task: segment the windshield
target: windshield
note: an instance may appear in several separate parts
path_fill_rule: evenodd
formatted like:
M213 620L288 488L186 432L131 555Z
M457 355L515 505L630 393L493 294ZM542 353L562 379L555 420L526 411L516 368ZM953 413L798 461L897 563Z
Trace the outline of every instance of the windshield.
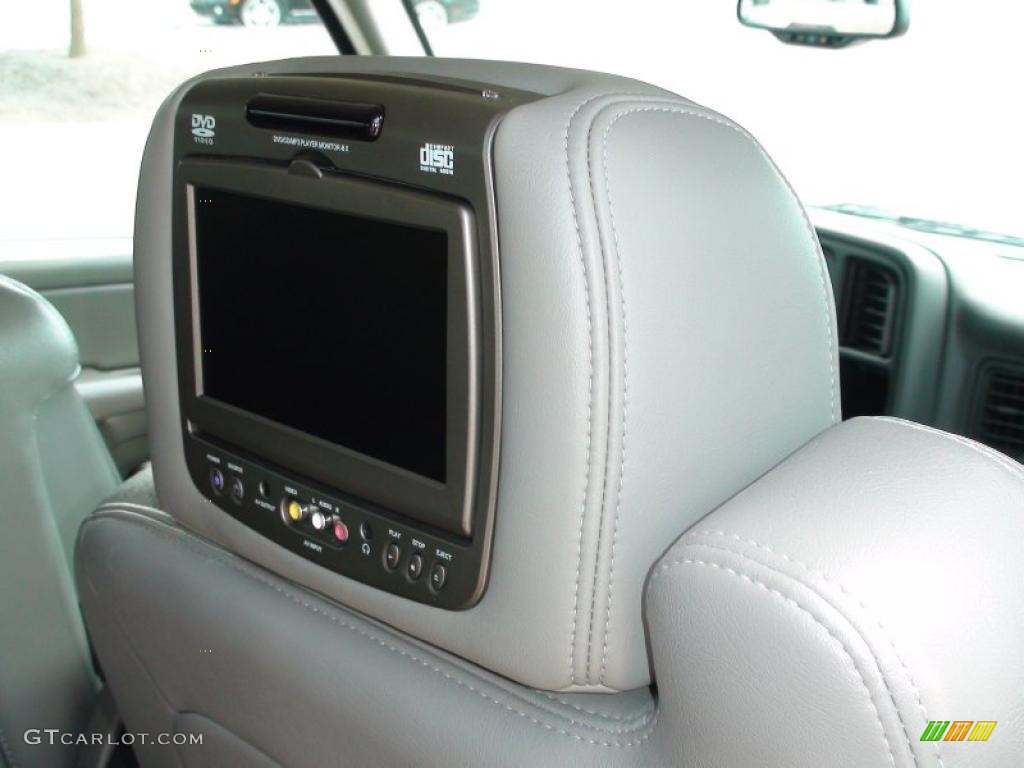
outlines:
M912 3L910 29L904 36L831 51L783 44L767 32L746 28L737 21L735 3L728 0L668 1L547 0L430 0L416 4L421 22L435 55L530 61L617 73L657 84L727 114L758 137L808 203L816 205L849 204L848 212L872 209L891 215L956 223L982 231L1024 236L1024 115L1018 78L1024 69L1024 49L1019 38L1024 26L1024 4L993 0L930 0ZM475 9L460 21L452 8Z

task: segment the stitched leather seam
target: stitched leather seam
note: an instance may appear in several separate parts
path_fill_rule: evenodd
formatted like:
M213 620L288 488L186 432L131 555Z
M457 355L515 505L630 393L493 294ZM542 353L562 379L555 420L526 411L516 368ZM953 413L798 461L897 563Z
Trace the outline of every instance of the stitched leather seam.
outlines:
M141 673L152 687L158 700L166 709L171 721L178 712L177 707L171 703L170 698L159 684L149 669L142 661L131 636L125 627L118 609L118 605L112 605L108 612L116 634L122 638L127 649L127 655L133 659ZM93 516L85 518L79 530L76 545L76 561L78 547L83 541L88 532L88 524L94 519L113 515L108 513L98 514L94 512ZM95 599L99 599L99 594L88 570L88 564L83 562L79 564L88 587ZM175 749L172 754L177 765L182 766L182 756L179 750Z
M1024 468L1002 454L978 442L907 420L894 417L870 417L874 421L887 422L900 425L960 444L1003 468L1016 478L1024 481Z
M601 497L597 539L595 548L591 600L588 621L587 650L585 681L592 682L591 667L593 660L593 641L598 602L598 583L601 570L600 565L602 547L605 541L605 521L607 505L607 489L610 466L609 456L612 443L612 410L615 394L611 384L613 375L612 366L614 343L614 325L611 288L608 275L610 254L617 259L617 251L613 254L606 243L600 220L600 213L597 191L595 187L590 147L592 130L600 111L588 123L585 138L587 183L594 212L599 249L601 256L601 272L605 293L606 333L609 357L609 383L606 408L608 416L606 425L604 464L600 488ZM604 684L604 663L597 682ZM625 378L625 343L623 349L623 369ZM624 323L625 311L623 306L622 314ZM626 428L623 420L623 433ZM603 627L607 631L607 622Z
M586 454L585 459L585 472L578 528L577 558L573 599L573 613L570 638L569 677L570 684L576 684L575 650L578 622L579 597L584 529L590 485L590 478L592 450L592 433L594 362L592 309L587 267L573 186L569 150L569 135L572 123L578 113L585 106L601 96L593 96L577 105L566 122L564 133L564 152L570 209L573 219L583 279L588 337L588 388ZM589 639L587 659L589 663Z
M49 523L47 530L50 535L46 537L46 543L55 548L61 563L67 555L53 506L53 498L42 477L44 462L39 439L38 420L43 406L63 390L59 386L33 405L30 418L32 423L30 439L35 460L33 479L39 484L40 494L48 512L46 518ZM83 625L82 634L86 647L79 649L80 661L88 665L92 670L92 664L89 658L88 639L77 596L77 589L73 574L69 574L60 580L61 586L66 586L60 593L62 607L70 610L71 617L77 617ZM9 768L17 768L17 763L1 729L0 731L0 753L9 752L11 756ZM111 471L114 471L112 460L108 459ZM89 677L94 678L94 674L90 670ZM58 312L50 305L53 312Z
M1024 480L1024 471L1003 455L980 443L917 423L893 417L871 417L872 421L887 422L912 429L959 444L973 451L989 462L1000 467L1017 479ZM765 544L722 531L705 530L692 532L687 536L706 535L714 535L728 537L772 553L833 585L842 592L850 597L862 610L866 616L872 616L862 602L837 581L818 571L812 569L804 563L774 550ZM877 619L873 619L892 645L893 651L909 681L922 718L926 723L929 719L919 689L907 665L896 649L895 644L882 624ZM938 744L933 742L938 766L944 766Z
M652 711L647 717L634 723L618 725L605 723L597 724L584 722L568 716L564 713L546 707L539 703L533 702L530 704L546 714L559 718L578 728L582 728L593 732L597 736L603 736L607 738L624 740L623 737L641 736L645 738L649 735L649 730L653 727L656 713Z
M550 705L546 702L525 700L506 689L501 689L506 693L530 706L534 707L546 714L555 717L579 728L583 728L594 732L599 735L603 735L613 738L643 734L652 726L656 714L653 708L634 722L624 721L618 721L602 723L590 723L577 719L563 711L559 711L553 701ZM583 713L585 711L566 703L566 707ZM597 717L602 717L598 712Z
M157 522L176 522L172 516L161 510L138 503L126 501L111 501L100 504L94 512L99 512L105 510L122 510L136 512L145 516Z
M430 662L392 644L368 631L350 623L334 613L316 606L255 573L223 557L211 546L208 551L203 551L180 533L175 534L174 529L147 518L140 519L136 513L127 512L129 516L112 514L116 510L110 510L91 518L115 517L121 520L138 524L155 523L148 526L154 533L173 545L177 545L213 563L224 566L253 581L280 594L300 606L392 652L441 676L445 679L508 711L517 715L537 726L590 745L617 748L632 748L640 745L648 739L656 727L659 712L656 708L647 728L635 730L638 738L633 740L603 741L579 735L556 725L541 720L505 702L474 686L457 675L447 672ZM561 716L567 723L612 734L616 731L581 722L567 716ZM516 696L509 691L501 689L507 694ZM523 703L533 704L520 698Z
M173 529L180 527L175 520L161 510L132 502L110 502L101 506L94 513L94 517L114 517L118 519L126 519L124 515L118 515L117 512L125 512L132 516L128 518L133 522L140 522L133 517L138 517L166 528ZM575 720L560 712L542 707L535 702L523 698L517 693L498 685L506 694L518 698L527 705L535 706L556 717L567 720L572 724L593 730L615 733L629 733L639 731L652 719L655 708L651 707L633 719L633 724L621 727L600 726ZM544 691L536 691L548 698L581 712L601 717L602 713L587 711ZM196 554L209 559L210 555L184 543L180 544ZM175 543L179 541L169 533L157 530L164 538ZM606 715L610 719L627 721L627 718ZM156 682L149 678L156 688ZM122 632L128 637L123 627Z
M891 764L895 767L896 763L894 754L882 721L881 715L862 674L844 640L822 621L810 610L792 597L770 586L749 574L716 562L691 558L677 559L661 564L651 576L650 585L670 570L682 565L689 565L712 568L721 572L726 572L756 586L798 609L810 618L838 643L843 653L855 672L872 708Z
M644 721L650 718L655 708L654 706L645 706L645 710L642 714L636 715L621 715L609 712L602 712L582 707L572 702L546 691L535 691L543 696L579 712L608 720L621 722L636 721Z
M816 577L835 587L859 607L864 616L871 619L889 643L911 686L919 712L925 723L929 720L920 692L907 664L899 653L889 631L885 627L866 607L862 601L848 590L839 582L821 572L812 569L804 563L761 543L719 530L703 530L687 533L688 538L702 535L724 537L755 547L798 567L812 577ZM875 660L893 706L897 713L908 746L917 764L914 742L911 738L900 709L882 671L882 665L876 655ZM741 550L727 546L717 546L700 541L699 546L734 554L746 560L764 565L765 563L750 557ZM812 589L836 610L842 613L841 608L830 600L818 589L813 585L805 582L805 585ZM932 746L935 752L937 764L940 768L944 766L938 744L933 742ZM861 635L870 650L870 645Z
M616 494L609 562L609 579L605 609L599 682L604 684L606 676L615 567L615 553L617 544L626 455L627 419L629 386L627 317L623 269L620 251L620 243L616 226L608 172L607 151L607 140L611 129L623 115L638 110L634 108L620 113L610 121L602 136L602 171L612 236L613 253L618 277L622 328L622 361L623 365L622 394L622 425L620 441L620 458ZM611 309L609 305L609 344L611 347ZM597 206L597 196L594 192L595 215ZM588 160L588 172L592 168ZM590 142L588 129L588 151ZM609 419L609 432L611 427Z
M607 141L612 128L623 118L631 114L657 112L694 117L712 122L729 128L750 141L787 189L795 202L811 237L816 252L824 302L826 334L828 345L828 362L830 381L830 420L836 424L836 375L833 357L834 345L827 280L823 258L814 229L804 209L790 184L761 146L748 132L736 125L723 119L684 107L671 105L645 105L632 107L619 112L610 120L604 131L602 139L602 158L606 197L608 201L609 217L614 239L616 261L620 285L620 302L622 306L623 338L623 413L621 459L609 567L609 584L607 594L601 663L600 682L604 683L607 664L610 622L613 601L615 552L619 527L621 494L624 480L627 396L628 392L628 369L626 361L626 321L623 273L607 168Z
M646 106L634 108L619 115L619 118L635 112L662 112L686 115L709 121L731 129L745 138L755 147L789 192L799 211L806 227L816 254L825 312L826 335L828 344L828 365L830 377L830 416L833 424L838 423L836 412L836 374L834 358L835 342L831 319L830 284L824 259L814 227L805 209L791 184L761 145L746 129L719 116L685 108L669 106Z
M132 637L125 627L115 603L107 612L112 618L116 631L123 639L129 655L136 663L141 671L153 688L161 702L171 714L178 711L177 706L172 703L170 698L151 673L149 669L143 662L142 657L138 651ZM89 529L89 523L96 519L107 517L116 517L120 519L132 519L108 513L95 513L85 519L80 527L76 544L76 551L85 539ZM89 589L94 597L99 601L100 595L96 588L89 570L88 564L82 563L81 569ZM138 515L134 511L128 514ZM105 610L107 605L100 609Z
M641 94L617 93L601 93L589 97L577 105L570 114L565 125L563 143L568 194L582 270L588 330L588 392L586 466L578 529L577 558L573 599L573 613L570 638L570 667L569 684L577 683L575 664L575 648L579 619L579 592L582 567L582 553L587 504L590 492L592 455L594 356L592 306L586 261L576 199L574 193L569 148L570 132L573 121L582 109L593 101L603 98L636 97ZM593 608L591 606L586 656L587 668L584 682L590 683L589 670L593 621ZM596 592L597 569L595 564L594 580ZM599 527L598 545L599 549L601 532ZM599 522L603 526L603 513ZM589 157L587 164L589 173Z
M380 638L289 593L283 588L220 556L217 550L203 551L180 532L175 532L177 526L148 516L142 517L136 510L118 510L112 505L106 512L94 515L94 518L112 517L135 524L154 523L153 532L171 544L179 546L213 563L224 566L280 594L299 605L396 653L429 669L487 699L529 719L531 715L519 711L481 691L456 676L447 673L415 655L394 646ZM612 734L638 732L643 731L643 724L630 728L609 728L581 722L561 713L549 710L543 710L572 724L593 730ZM496 686L508 695L517 699L530 706L538 705L501 686ZM655 710L649 724L652 729L658 716ZM557 730L554 726L537 721L537 724ZM125 515L112 514L120 511L129 513ZM151 508L144 508L155 513L159 511ZM617 744L608 744L605 746L620 746ZM567 731L566 735L575 736Z
M893 640L883 624L874 617L861 600L854 595L839 582L823 573L812 569L805 563L775 550L769 545L722 530L701 530L691 532L686 536L691 537L704 535L729 538L775 555L833 586L852 600L861 610L865 616L871 618L888 641L910 684L922 719L928 723L929 718L918 687L909 667L898 651ZM1024 480L1024 472L999 453L979 443L923 425L893 417L872 417L872 421L883 421L906 427L957 443L975 452L988 461L1001 467L1018 479ZM944 764L938 744L932 741L938 767L943 768ZM913 754L912 742L900 714L901 724ZM748 557L735 549L725 547L721 548L743 557ZM898 715L900 710L896 707Z

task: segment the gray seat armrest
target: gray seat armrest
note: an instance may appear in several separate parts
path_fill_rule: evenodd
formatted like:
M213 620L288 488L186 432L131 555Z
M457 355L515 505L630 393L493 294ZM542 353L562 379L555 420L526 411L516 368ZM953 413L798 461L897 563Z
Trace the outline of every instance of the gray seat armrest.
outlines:
M646 609L664 711L689 713L678 724L685 765L1009 766L1024 756L1024 558L1024 467L977 443L895 419L856 419L823 434L695 526L673 545L649 575ZM964 739L956 741L955 722L998 722L986 743L969 740L976 726L959 726ZM929 721L949 722L950 741L923 741Z

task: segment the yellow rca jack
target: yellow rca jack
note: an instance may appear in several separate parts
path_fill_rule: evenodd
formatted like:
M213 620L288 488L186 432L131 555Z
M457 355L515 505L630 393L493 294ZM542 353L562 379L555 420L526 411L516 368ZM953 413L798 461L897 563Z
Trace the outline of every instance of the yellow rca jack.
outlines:
M286 518L292 522L297 523L303 520L307 513L308 508L295 499L291 499L284 504L284 511Z

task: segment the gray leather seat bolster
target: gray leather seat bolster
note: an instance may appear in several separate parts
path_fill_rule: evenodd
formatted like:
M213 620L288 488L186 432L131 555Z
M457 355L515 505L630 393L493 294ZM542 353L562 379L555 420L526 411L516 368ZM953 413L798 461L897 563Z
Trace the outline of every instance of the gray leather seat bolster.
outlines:
M663 709L687 712L679 737L685 765L1002 766L1017 764L1024 753L1024 601L1024 557L1024 468L1000 454L967 440L914 424L886 419L857 419L828 431L695 526L668 551L649 576L646 610L654 656L676 660L657 669ZM988 743L920 741L929 720L998 721Z
M241 741L247 753L264 756L269 765L302 754L303 764L396 765L564 765L568 764L621 765L669 763L678 726L661 720L648 688L614 695L545 693L526 688L443 653L293 585L183 529L160 511L107 506L83 524L76 551L76 577L100 659L130 731L204 733L212 748L135 745L144 765L207 765L212 754L238 755ZM178 610L182 600L189 600L189 612ZM145 670L138 653L145 642Z

